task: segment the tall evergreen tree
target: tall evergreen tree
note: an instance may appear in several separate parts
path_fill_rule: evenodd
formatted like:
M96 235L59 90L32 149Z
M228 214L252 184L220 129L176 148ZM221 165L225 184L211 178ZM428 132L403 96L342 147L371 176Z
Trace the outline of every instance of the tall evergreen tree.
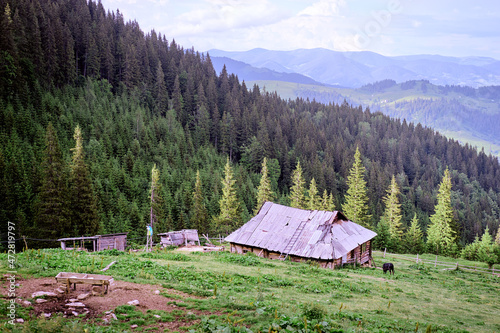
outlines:
M160 180L160 173L155 163L151 171L151 179L150 198L151 202L150 213L150 219L149 223L153 228L153 230L159 230L164 231L165 223L164 200L162 196L162 186Z
M73 149L70 178L71 208L71 223L73 231L80 235L94 235L98 233L100 225L98 220L96 199L93 190L88 169L84 159L83 139L80 127L77 125L74 134L76 145Z
M321 209L325 211L335 211L336 207L335 206L333 195L331 192L329 195L326 189L323 191L323 195L321 199Z
M318 195L318 191L315 179L313 177L310 183L308 194L308 198L307 207L310 210L321 210L322 208L322 203L320 198Z
M68 210L69 206L67 192L67 173L66 166L63 160L62 153L59 144L58 138L52 123L49 123L46 131L46 148L43 157L41 187L38 197L38 201L35 227L38 235L42 238L55 239L64 235L68 235L71 231L68 219Z
M234 175L230 162L229 157L227 157L227 162L225 166L224 177L222 180L222 196L219 202L220 208L220 214L216 220L217 230L227 234L239 226L241 218L240 213L241 213L239 201L237 197Z
M371 228L371 222L370 224L371 215L368 214L369 209L368 205L368 201L366 183L364 179L365 168L364 167L361 160L361 156L358 146L354 156L354 162L349 174L347 182L348 188L345 198L345 202L342 206L343 213L352 221L359 224L364 227Z
M306 208L305 195L305 181L303 175L302 169L300 165L300 161L298 160L296 168L292 173L292 186L290 190L290 199L291 207L297 208L304 209Z
M202 190L202 186L200 174L200 170L197 170L195 186L193 194L193 215L191 219L192 223L198 231L200 233L208 233L209 229L208 222L208 214L207 209L205 205Z
M274 196L271 187L271 182L268 171L267 162L267 158L265 157L262 162L261 177L259 185L257 192L257 203L253 214L257 214L261 207L264 202L269 201L274 201Z
M497 263L499 259L495 250L496 245L493 241L493 237L490 235L488 226L485 230L481 238L477 251L477 259L488 264L488 268L491 269L495 263Z
M500 246L500 227L499 225L495 239L495 243L499 246Z
M451 205L451 177L448 169L446 169L438 192L438 201L435 207L435 213L430 218L430 224L427 231L427 243L429 247L429 250L433 251L437 254L439 253L450 254L453 249L453 245L455 242L455 232L451 226L453 222L453 209Z
M423 236L416 213L415 213L413 218L412 218L410 227L407 231L404 237L404 242L405 250L409 253L420 253L423 249Z
M402 218L401 209L401 205L399 201L398 195L400 194L400 190L396 180L395 176L393 175L390 186L387 190L387 195L383 199L385 206L384 216L387 223L389 227L389 232L393 241L397 242L397 241L401 240L403 233L401 220Z

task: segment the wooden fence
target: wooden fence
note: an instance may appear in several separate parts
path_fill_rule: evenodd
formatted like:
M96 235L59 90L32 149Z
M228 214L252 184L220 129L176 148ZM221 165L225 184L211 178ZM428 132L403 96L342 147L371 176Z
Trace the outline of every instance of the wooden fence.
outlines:
M411 261L417 263L421 263L433 265L436 269L438 265L439 266L444 266L448 268L443 268L443 270L461 269L466 270L493 274L500 277L500 269L490 268L492 269L482 267L463 265L458 263L458 260L455 264L448 262L437 261L437 254L435 260L431 260L419 258L419 254L415 257L410 257L403 255L398 254L388 253L384 250L385 251L373 251L373 253L377 253L383 255L384 259L386 256L404 260Z

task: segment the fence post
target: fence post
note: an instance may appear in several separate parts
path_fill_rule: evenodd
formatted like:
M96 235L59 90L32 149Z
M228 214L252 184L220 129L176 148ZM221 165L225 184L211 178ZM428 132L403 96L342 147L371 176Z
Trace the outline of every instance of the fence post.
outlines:
M386 248L384 248L384 253L383 258L385 258L386 250Z
M419 259L418 258L418 252L417 254L416 263L418 264Z
M457 271L459 267L458 262L457 261L456 266Z
M436 254L435 265L435 269L437 266L437 256Z

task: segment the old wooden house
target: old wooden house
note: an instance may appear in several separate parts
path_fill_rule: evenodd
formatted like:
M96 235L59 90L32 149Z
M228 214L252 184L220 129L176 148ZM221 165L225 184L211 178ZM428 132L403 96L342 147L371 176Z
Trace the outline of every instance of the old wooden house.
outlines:
M252 252L261 257L276 259L298 261L315 260L324 268L334 268L347 263L372 264L371 252L371 241L377 234L349 220L339 211L333 211L304 210L285 206L270 202L265 202L257 215L244 225L225 238L230 244L230 252L241 253Z
M98 235L94 236L65 238L58 239L61 243L61 248L65 250L68 249L86 249L94 251L99 251L109 249L116 249L122 251L124 251L127 245L127 233L118 233L114 234ZM69 243L69 248L66 243Z
M195 229L184 229L180 231L173 231L165 233L159 233L161 240L161 246L163 247L172 245L176 246L180 246L184 245L186 246L189 244L195 244L197 241L199 246L200 244L198 235L198 231Z

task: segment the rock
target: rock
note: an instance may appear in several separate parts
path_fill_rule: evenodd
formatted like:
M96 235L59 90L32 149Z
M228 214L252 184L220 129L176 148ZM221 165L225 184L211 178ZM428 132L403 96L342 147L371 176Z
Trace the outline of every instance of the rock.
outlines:
M136 324L132 325L131 324L131 329L134 329L138 327L138 325Z
M18 318L14 321L17 323L24 323L24 320L22 318Z
M51 313L43 313L43 315L46 319L47 318L51 317Z
M57 288L56 291L57 292L60 294L64 294L65 292L66 291L61 288Z
M108 319L105 317L102 319L104 323L108 323Z
M73 311L72 313L74 316L78 316L79 314L77 312Z
M154 294L159 295L160 293L160 291L159 290L155 290L154 293Z
M160 315L156 315L156 314L153 316L159 319L161 319L161 316Z
M47 300L46 299L38 298L37 300L36 298L36 303L40 304L43 303L47 302Z
M52 297L56 297L57 295L56 293L52 292L39 291L32 294L32 298L41 297L41 296Z
M69 303L65 305L67 307L84 308L85 306L86 305L80 302L72 302L74 303Z
M69 302L78 302L78 299L72 298L73 299L69 299Z
M108 315L112 313L112 311L106 311L105 314Z
M111 317L115 320L117 320L117 318L115 314L113 313L111 313Z
M25 300L21 303L26 306L30 306L33 304L29 301Z
M129 301L128 303L129 305L133 305L136 306L140 304L141 303L137 300L132 300L134 301Z
M87 298L90 294L91 293L84 293L86 294L81 294L77 296L78 301L79 300L83 300Z

